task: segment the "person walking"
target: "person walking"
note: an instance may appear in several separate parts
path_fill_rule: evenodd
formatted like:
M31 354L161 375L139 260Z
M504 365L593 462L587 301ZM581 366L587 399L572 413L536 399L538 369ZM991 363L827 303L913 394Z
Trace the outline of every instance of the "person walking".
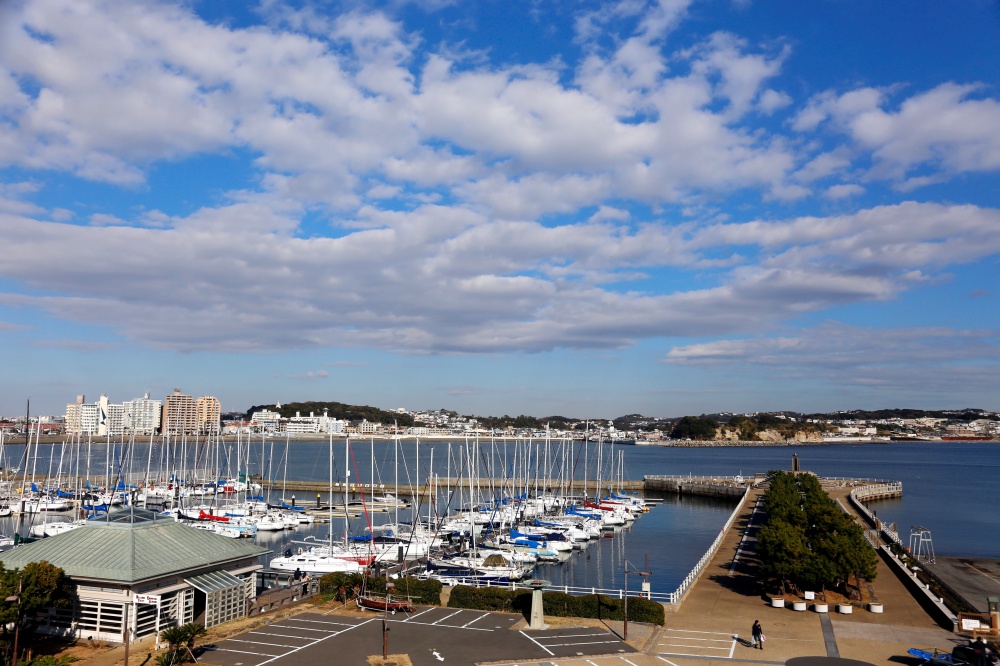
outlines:
M752 646L762 650L763 648L764 637L761 624L760 624L759 620L755 620L752 627L751 633L753 642Z

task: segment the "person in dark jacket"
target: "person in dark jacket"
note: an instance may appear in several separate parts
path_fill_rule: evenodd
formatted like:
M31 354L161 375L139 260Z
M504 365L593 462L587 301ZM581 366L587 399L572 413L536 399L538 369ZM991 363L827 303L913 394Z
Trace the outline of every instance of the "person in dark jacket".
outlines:
M751 631L753 643L752 646L762 650L763 648L763 634L762 627L759 620L755 620Z

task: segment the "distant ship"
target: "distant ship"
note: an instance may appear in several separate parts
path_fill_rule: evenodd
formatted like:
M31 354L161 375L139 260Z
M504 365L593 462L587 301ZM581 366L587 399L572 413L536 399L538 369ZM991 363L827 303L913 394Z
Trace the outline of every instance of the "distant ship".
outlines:
M993 436L984 436L962 435L944 435L940 438L944 441L991 441L996 438Z

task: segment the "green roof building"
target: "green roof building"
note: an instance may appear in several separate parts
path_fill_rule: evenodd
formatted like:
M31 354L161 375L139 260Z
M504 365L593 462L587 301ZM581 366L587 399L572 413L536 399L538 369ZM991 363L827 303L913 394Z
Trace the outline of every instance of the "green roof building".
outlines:
M47 561L63 570L76 585L77 599L72 609L50 609L39 631L73 637L124 643L126 622L133 640L169 627L195 621L210 626L244 616L256 593L256 572L262 568L257 559L268 550L241 539L234 539L176 522L172 518L141 509L125 509L92 519L80 528L0 553L0 560L5 568L22 568L30 562Z

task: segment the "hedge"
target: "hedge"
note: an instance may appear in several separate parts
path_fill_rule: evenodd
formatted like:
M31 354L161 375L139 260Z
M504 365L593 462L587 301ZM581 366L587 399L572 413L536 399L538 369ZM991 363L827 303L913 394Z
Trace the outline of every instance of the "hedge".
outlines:
M543 611L545 615L556 617L574 617L619 620L624 620L624 600L600 595L575 596L555 591L545 591L543 595ZM504 612L517 612L527 615L530 611L532 592L522 589L512 590L504 588L476 588L468 586L456 586L452 590L447 607ZM630 597L628 601L628 620L663 625L665 620L663 604L640 597Z
M431 579L424 580L412 577L403 577L392 581L395 587L392 593L395 596L412 600L415 604L439 606L441 601L442 582ZM359 573L331 573L320 577L320 593L336 595L341 585L346 588L349 597L353 595L353 586L358 585L365 588L364 576ZM384 595L386 590L386 581L384 577L369 577L367 581L367 590L369 594L378 595Z

